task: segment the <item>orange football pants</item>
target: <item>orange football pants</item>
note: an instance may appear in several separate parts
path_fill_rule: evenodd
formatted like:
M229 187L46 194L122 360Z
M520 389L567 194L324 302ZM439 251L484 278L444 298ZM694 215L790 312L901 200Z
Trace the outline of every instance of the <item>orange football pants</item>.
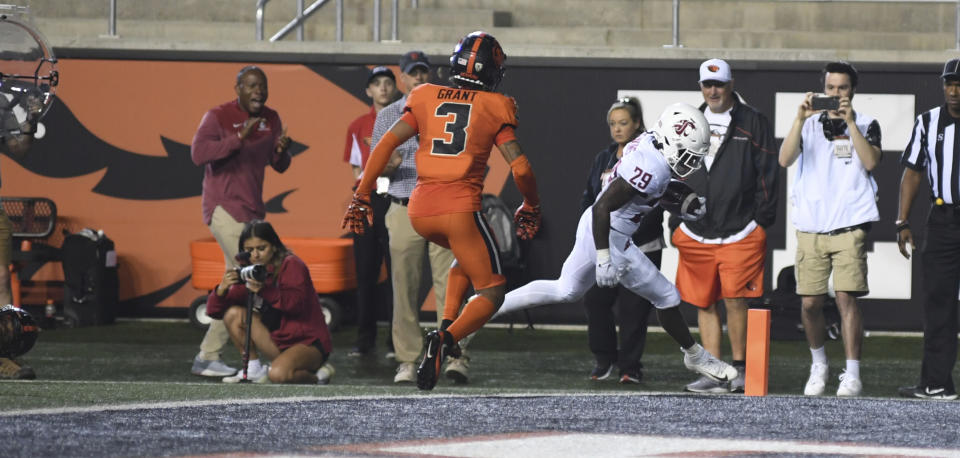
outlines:
M506 283L500 261L499 252L493 233L480 212L461 212L421 217L411 216L410 220L413 227L421 236L438 245L451 249L458 265L469 278L475 290L481 290Z

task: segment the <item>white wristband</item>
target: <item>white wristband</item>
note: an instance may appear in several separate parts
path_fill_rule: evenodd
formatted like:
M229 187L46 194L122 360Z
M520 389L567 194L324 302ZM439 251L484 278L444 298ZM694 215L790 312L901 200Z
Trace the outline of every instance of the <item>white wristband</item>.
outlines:
M597 264L603 264L609 262L610 258L610 253L609 249L597 249Z

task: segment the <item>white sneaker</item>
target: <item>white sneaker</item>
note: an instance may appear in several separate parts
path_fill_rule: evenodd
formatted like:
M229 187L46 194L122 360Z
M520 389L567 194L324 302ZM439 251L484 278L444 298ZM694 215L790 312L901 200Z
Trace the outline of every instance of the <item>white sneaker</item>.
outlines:
M191 372L193 375L212 377L221 377L233 375L238 370L227 365L221 360L208 360L202 359L200 354L196 355L192 365Z
M688 350L684 351L684 364L690 370L706 376L718 382L728 382L734 379L738 376L738 371L732 366L716 358L702 347L700 344L696 344Z
M804 395L811 396L818 396L823 394L828 376L829 368L828 364L812 363L810 369L810 374L804 389Z
M745 367L734 367L737 369L738 373L737 377L732 380L729 385L730 392L735 393L743 393L745 390Z
M398 365L394 379L394 383L413 383L417 381L416 370L416 365L411 362L403 362Z
M455 381L455 383L468 383L469 367L469 357L463 354L461 357L457 358L448 357L448 362L444 372L447 377Z
M327 362L315 373L318 379L317 383L321 385L329 384L332 377L335 373L335 369L333 365Z
M729 383L722 382L718 382L704 375L684 387L685 391L700 393L726 393L730 392Z
M839 375L840 384L836 394L840 397L848 397L859 396L862 391L862 383L860 379L851 376L845 372L844 372Z
M269 377L268 377L270 365L260 365L258 369L248 369L247 379L255 383L260 384L269 383ZM243 371L241 370L235 375L222 378L222 383L230 383L228 384L240 383L243 377Z

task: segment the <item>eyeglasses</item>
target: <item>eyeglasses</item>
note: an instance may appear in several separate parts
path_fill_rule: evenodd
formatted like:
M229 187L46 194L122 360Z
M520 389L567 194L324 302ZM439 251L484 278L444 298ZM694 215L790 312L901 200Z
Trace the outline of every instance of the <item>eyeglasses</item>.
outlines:
M705 88L724 87L728 84L725 82L718 81L714 80L706 80L701 82L700 81L701 86Z

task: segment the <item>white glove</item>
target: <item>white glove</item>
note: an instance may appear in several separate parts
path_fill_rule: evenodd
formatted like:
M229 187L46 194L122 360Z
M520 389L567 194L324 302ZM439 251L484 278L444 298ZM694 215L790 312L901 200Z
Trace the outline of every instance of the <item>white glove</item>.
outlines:
M601 287L615 287L619 282L620 274L619 270L613 263L610 258L609 249L602 249L597 251L596 280L597 285Z
M694 204L690 204L684 205L683 211L679 217L682 221L698 221L704 217L706 212L706 199L702 196L698 196L696 199L700 205ZM693 209L689 208L693 206Z

